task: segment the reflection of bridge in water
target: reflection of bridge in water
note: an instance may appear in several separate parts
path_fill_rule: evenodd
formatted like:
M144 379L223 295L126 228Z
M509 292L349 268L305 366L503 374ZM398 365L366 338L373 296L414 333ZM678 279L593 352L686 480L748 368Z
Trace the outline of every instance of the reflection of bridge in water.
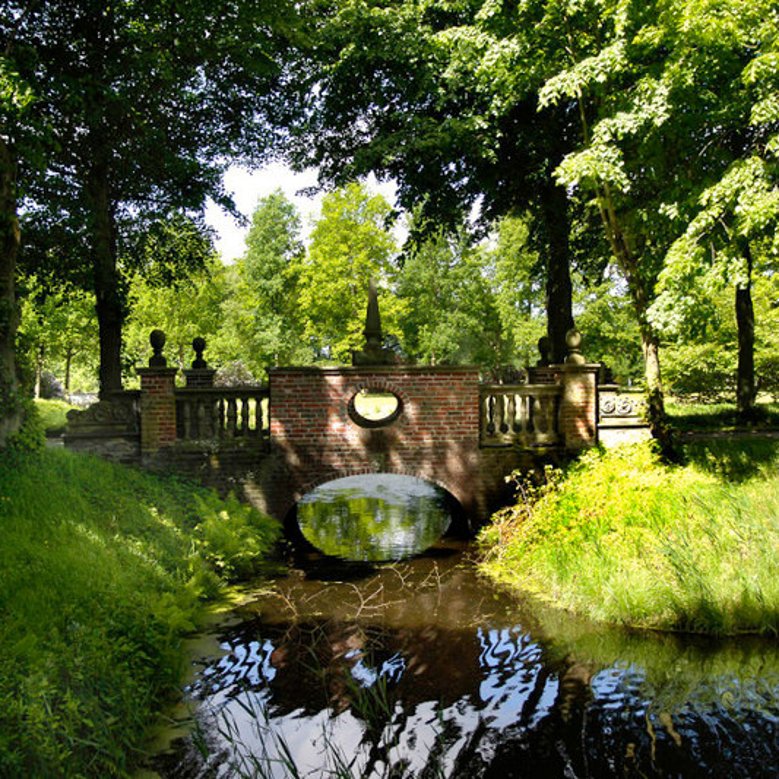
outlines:
M388 473L414 476L441 486L459 501L467 516L482 522L506 495L505 475L518 467L529 467L539 457L580 450L615 432L635 432L640 424L632 397L597 385L598 365L587 364L578 351L579 333L569 333L570 354L565 363L527 370L518 384L483 384L477 367L413 366L386 362L370 339L352 367L307 367L271 369L268 386L214 387L214 371L202 360L203 340L195 339L197 357L191 370L185 370L186 387L176 387L177 368L168 368L162 353L165 335L156 330L151 339L154 352L148 368L140 368L141 391L115 393L82 412L70 412L66 446L154 469L183 473L223 489L232 488L268 513L281 519L306 492L331 479L365 473ZM360 414L358 399L366 390L395 398L395 409L381 420Z

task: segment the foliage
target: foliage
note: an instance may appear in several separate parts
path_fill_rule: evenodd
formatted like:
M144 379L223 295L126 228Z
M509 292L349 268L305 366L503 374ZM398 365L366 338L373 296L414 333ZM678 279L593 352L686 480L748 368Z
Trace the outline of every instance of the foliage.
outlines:
M200 520L194 531L201 555L216 570L220 577L228 581L244 580L259 573L262 569L263 557L277 539L279 528L247 504L240 503L232 494L223 501L211 492L195 496L195 503Z
M318 358L349 362L352 350L362 348L369 281L374 278L382 292L392 285L396 272L391 263L396 251L395 241L386 226L391 215L390 206L382 196L369 193L365 186L355 182L330 193L323 198L321 214L312 231L308 253L301 261L297 270L299 281L299 304L304 336ZM391 296L379 294L383 333L390 335L397 332L402 308Z
M398 281L397 295L406 304L402 324L402 345L409 356L430 364L451 363L477 364L489 367L509 362L512 356L500 319L496 297L488 276L490 256L481 248L471 246L468 237L464 235L452 238L443 233L427 238L406 256Z
M292 203L278 190L259 201L252 218L252 224L246 239L246 252L230 275L230 293L223 305L224 319L217 348L230 361L243 360L254 375L259 376L270 366L311 362L311 355L302 338L302 325L298 309L299 295L299 265L304 255L304 248L300 238L300 216Z
M66 395L73 389L73 373L77 373L79 387L94 390L96 383L94 378L98 352L97 345L98 328L94 308L94 295L65 285L50 289L34 276L28 276L22 283L21 319L19 333L19 345L20 357L33 364L38 388L45 371L53 372L62 381Z
M226 523L240 532L241 543L250 541L253 553L266 554L275 535L275 523L231 502L222 503L210 492L172 479L162 479L93 458L50 449L0 464L0 523L3 529L0 565L0 771L3 776L111 776L127 774L137 760L144 731L168 693L177 688L181 672L180 639L199 617L202 599L217 594L228 572L210 566L205 556L230 558L239 543L229 531L209 534L208 550L196 541L203 523L213 527L215 514L227 514ZM247 524L258 529L255 537L246 532Z
M6 8L0 23L13 30L17 40L16 66L35 93L32 116L49 127L53 142L48 146L42 175L25 176L24 262L60 280L64 278L95 291L101 342L101 389L118 389L121 384L120 348L125 306L122 264L146 271L151 257L166 279L181 277L202 260L203 223L199 218L207 198L234 210L220 178L230 160L240 156L256 160L264 155L269 134L265 124L264 99L278 74L277 60L287 31L293 29L294 9L286 3L262 4L233 0L216 6L197 0L168 5L154 2L76 3L56 1L31 5L21 14Z
M588 453L536 497L501 512L480 537L485 553L484 570L499 580L528 591L553 604L602 621L642 627L727 634L749 631L776 635L779 630L779 591L775 550L779 537L779 481L773 473L778 451L773 441L755 443L749 448L737 441L698 447L691 451L692 464L685 467L661 465L651 446L644 444Z
M207 342L208 352L204 357L210 361L213 342L222 325L222 306L228 297L225 267L213 253L202 270L193 273L173 286L160 286L149 282L139 275L134 276L129 291L130 313L127 323L125 350L131 364L146 365L150 353L149 336L153 329L162 329L166 334L166 343L164 352L169 360L169 364L184 368L193 360L192 342L195 337L204 337Z

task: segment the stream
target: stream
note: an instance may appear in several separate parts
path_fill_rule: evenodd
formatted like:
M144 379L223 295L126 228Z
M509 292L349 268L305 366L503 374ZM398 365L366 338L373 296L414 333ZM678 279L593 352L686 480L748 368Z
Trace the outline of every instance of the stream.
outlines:
M474 543L458 536L458 519L442 491L416 479L388 476L354 477L323 485L300 502L297 521L301 536L290 552L286 570L258 587L226 621L210 628L211 647L199 652L168 747L154 758L153 769L162 777L646 777L779 777L779 643L758 638L718 639L603 628L501 591L476 572Z

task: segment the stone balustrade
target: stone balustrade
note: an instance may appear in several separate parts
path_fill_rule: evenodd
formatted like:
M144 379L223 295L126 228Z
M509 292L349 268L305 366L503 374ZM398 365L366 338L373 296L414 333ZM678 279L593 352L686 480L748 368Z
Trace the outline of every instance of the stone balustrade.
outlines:
M268 390L266 386L248 386L225 388L212 387L204 388L188 387L175 389L177 439L195 441L267 437L269 429L268 410Z
M517 446L522 449L534 449L558 446L561 442L558 418L563 389L559 384L493 384L480 386L480 445L484 447L494 447Z

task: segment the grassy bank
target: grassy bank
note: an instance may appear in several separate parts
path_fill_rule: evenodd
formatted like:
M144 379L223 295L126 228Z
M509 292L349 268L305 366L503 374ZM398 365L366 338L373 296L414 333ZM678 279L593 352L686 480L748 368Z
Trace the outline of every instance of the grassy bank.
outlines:
M484 571L495 579L530 592L546 602L599 621L641 627L722 634L749 632L779 635L779 445L773 440L702 442L688 447L688 464L684 467L661 464L648 444L586 454L564 474L553 472L544 488L520 490L522 497L516 505L499 513L481 535Z
M0 776L122 776L137 762L144 732L167 695L176 688L181 672L180 638L195 625L205 599L216 597L227 580L251 576L277 536L277 524L235 501L224 502L207 490L60 450L47 450L37 454L0 458Z

